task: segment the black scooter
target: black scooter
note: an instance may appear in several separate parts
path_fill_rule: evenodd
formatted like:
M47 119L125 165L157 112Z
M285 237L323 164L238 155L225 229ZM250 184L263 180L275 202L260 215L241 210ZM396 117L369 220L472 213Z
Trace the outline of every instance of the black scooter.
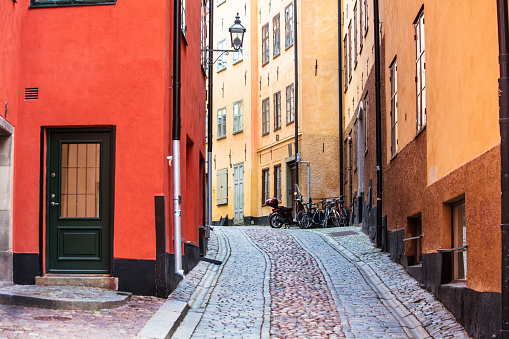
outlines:
M293 219L293 208L291 207L278 206L279 201L275 198L266 200L265 204L273 208L272 213L268 216L269 223L272 228L280 228L284 225L288 226L297 224L297 221ZM297 207L297 214L305 209L302 203L302 197L295 191L295 200Z

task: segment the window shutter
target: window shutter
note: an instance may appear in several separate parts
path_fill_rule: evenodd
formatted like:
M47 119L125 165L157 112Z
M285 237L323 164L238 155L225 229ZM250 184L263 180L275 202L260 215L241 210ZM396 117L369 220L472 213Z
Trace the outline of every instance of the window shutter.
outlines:
M228 172L226 168L223 173L223 178L222 180L223 186L222 203L224 204L228 204Z
M217 185L216 189L217 193L216 200L217 205L220 205L222 202L222 171L218 171L217 174Z

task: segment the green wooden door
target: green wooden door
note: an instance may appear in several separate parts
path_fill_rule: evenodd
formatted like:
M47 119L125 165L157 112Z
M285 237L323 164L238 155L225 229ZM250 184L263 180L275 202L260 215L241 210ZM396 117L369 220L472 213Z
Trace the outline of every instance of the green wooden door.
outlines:
M46 201L47 219L47 253L46 260L48 273L63 273L102 274L109 273L110 265L110 226L111 206L110 199L111 177L111 133L106 131L66 132L51 129L48 133L47 172L47 197Z

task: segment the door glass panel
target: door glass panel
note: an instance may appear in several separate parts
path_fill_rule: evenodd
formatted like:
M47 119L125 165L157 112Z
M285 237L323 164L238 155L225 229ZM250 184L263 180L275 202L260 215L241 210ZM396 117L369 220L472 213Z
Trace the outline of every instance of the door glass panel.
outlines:
M99 192L100 178L99 174L100 168L100 143L79 144L75 143L63 143L62 145L61 192L60 200L61 204L61 217L69 217L88 218L99 217Z

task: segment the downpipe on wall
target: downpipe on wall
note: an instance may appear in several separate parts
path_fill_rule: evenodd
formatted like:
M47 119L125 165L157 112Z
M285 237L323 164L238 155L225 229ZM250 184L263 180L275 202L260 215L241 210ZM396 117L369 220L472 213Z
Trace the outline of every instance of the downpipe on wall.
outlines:
M173 165L173 196L174 218L174 245L175 273L185 279L182 267L182 255L181 232L181 207L182 199L181 195L180 156L181 122L181 31L181 0L174 0L174 20L173 43L173 129L172 133L173 145L172 155Z

